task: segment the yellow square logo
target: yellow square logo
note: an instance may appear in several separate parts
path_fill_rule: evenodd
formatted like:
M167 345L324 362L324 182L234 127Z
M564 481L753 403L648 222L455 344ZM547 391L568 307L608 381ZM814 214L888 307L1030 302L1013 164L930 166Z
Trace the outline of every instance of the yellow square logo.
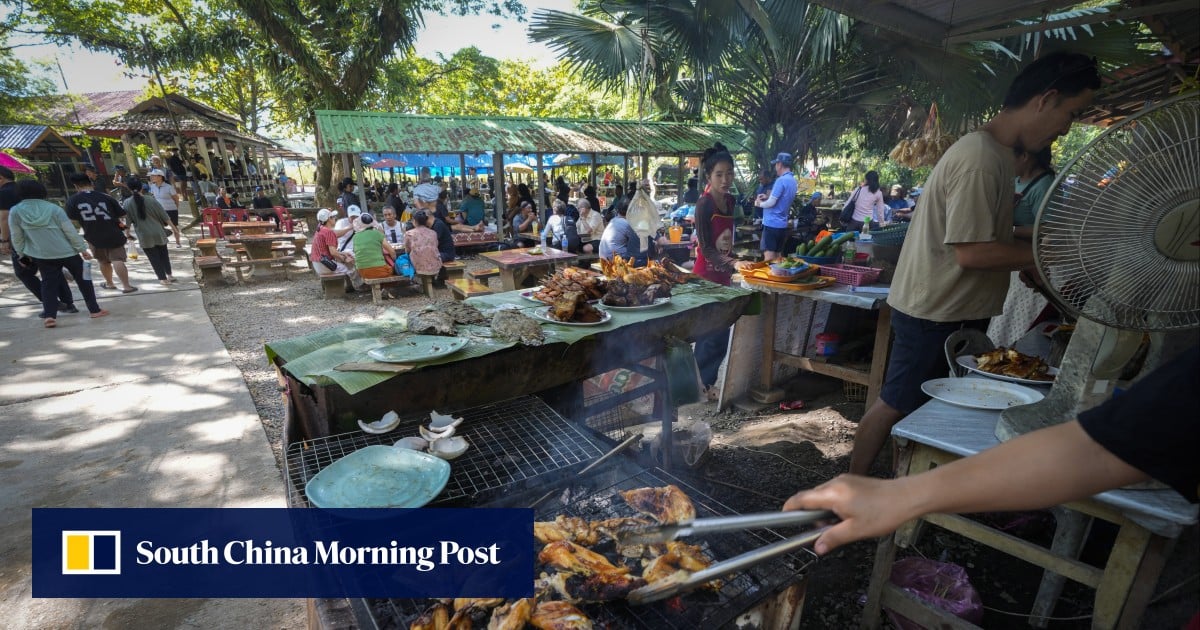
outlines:
M120 574L120 531L111 530L103 531L90 531L63 530L62 535L62 574L67 575L107 575Z

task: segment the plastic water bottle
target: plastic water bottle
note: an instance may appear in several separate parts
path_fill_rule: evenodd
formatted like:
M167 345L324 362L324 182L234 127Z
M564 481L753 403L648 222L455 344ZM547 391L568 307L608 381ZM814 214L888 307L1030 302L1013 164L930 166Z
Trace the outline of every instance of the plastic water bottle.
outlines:
M844 264L853 264L855 259L856 251L855 245L853 241L849 241L843 246Z
M92 282L92 274L93 264L91 260L85 260L83 264L83 268L81 281L88 282Z

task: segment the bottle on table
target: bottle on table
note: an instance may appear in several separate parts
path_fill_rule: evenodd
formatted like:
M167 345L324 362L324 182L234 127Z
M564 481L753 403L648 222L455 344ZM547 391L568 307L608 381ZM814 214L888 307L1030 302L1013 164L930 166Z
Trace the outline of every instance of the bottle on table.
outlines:
M843 247L844 262L847 264L853 264L855 259L856 251L855 245L853 241L848 241Z

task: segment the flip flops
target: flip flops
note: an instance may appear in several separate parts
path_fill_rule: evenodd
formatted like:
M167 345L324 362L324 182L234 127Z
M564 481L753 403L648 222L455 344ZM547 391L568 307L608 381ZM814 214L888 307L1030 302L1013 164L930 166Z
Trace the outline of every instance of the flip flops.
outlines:
M138 287L131 287L127 289L122 289L122 293L126 294L135 292L139 290Z
M44 321L44 328L55 328L57 324L55 318L46 318Z
M112 290L116 290L117 288L116 286L112 284L102 283L100 286L105 289Z

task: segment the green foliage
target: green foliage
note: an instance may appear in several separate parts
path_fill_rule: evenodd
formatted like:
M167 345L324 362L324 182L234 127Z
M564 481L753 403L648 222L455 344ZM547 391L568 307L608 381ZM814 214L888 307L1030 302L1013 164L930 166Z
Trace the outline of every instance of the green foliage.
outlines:
M6 44L7 39L0 32L0 120L11 123L34 122L30 114L40 110L36 103L31 107L28 99L48 96L53 91L53 84L37 69L17 58Z

